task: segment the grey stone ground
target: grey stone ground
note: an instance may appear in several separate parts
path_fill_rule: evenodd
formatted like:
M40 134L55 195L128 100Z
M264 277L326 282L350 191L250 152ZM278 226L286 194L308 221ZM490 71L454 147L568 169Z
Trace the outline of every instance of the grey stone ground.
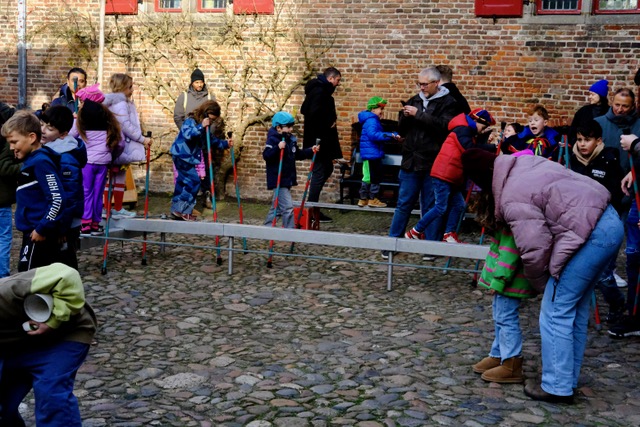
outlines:
M77 378L76 389L85 426L279 426L495 426L548 425L621 426L640 425L640 347L638 339L616 341L591 327L577 405L565 406L530 401L523 393L521 385L485 384L470 366L487 354L492 340L491 296L469 286L470 276L461 272L447 275L432 270L396 269L393 292L385 292L386 270L381 266L340 262L276 257L273 270L265 269L265 255L236 255L236 274L228 276L225 264L218 268L210 250L171 246L163 256L152 246L148 266L140 266L140 244L111 244L107 276L100 275L102 252L98 248L81 253L80 262L88 297L102 323L97 341ZM540 371L538 315L539 299L525 304L521 312L526 375L534 378ZM331 212L336 221L322 229L385 234L392 217L388 214L341 213ZM379 253L299 245L298 252L379 260ZM260 224L267 207L245 205L247 223ZM221 220L235 221L235 203L221 204ZM170 241L193 244L212 244L202 239L171 236ZM250 249L265 249L266 242L249 240ZM26 414L31 417L32 395L27 401ZM415 255L415 263L428 264ZM471 262L460 262L456 265L472 266ZM163 211L163 202L153 213Z

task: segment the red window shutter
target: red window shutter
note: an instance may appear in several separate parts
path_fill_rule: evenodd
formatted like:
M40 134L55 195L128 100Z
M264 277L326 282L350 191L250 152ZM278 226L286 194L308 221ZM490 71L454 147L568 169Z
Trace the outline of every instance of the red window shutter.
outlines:
M234 14L273 14L274 10L274 0L233 0L233 10Z
M138 14L138 0L106 0L106 7L105 12L107 15L128 14Z
M523 0L475 0L475 13L477 17L523 17Z

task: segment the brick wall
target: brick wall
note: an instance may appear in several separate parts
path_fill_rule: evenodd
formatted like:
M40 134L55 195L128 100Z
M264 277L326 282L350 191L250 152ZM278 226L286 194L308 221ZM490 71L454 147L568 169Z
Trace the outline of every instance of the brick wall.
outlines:
M369 97L376 95L390 99L387 118L392 118L401 101L416 93L415 81L418 70L432 64L449 64L455 70L454 80L473 107L486 107L500 120L525 122L527 110L536 103L543 103L551 113L553 124L563 124L585 102L589 85L600 78L610 79L612 88L632 86L632 78L639 66L640 24L619 24L613 16L608 22L575 24L547 23L526 18L493 20L476 18L472 0L452 2L412 0L394 1L362 0L357 2L337 0L329 2L297 2L299 27L312 34L322 33L335 35L335 45L316 65L317 71L332 64L343 72L343 83L335 94L344 154L348 156L351 141L350 125ZM52 39L52 16L71 16L70 10L89 17L95 32L98 24L98 0L78 1L47 0L29 4L28 30L31 37L28 58L28 103L35 109L55 93L69 68L78 65L87 68L91 80L97 78L96 58L69 51L68 45ZM107 52L105 56L105 81L112 72L129 72L139 86L134 96L145 128L153 131L157 141L155 155L168 149L176 131L170 110L173 100L189 83L190 63L197 63L205 72L208 84L226 109L230 124L234 128L239 104L236 99L225 99L225 85L209 57L196 54L190 61L159 61L155 73L171 86L154 98L147 89L155 84L148 72ZM261 155L266 126L254 126L247 132L238 172L244 197L266 200L271 196L265 189L264 165ZM0 88L7 102L17 102L16 10L17 0L11 0L0 5L0 12L7 22L0 42L1 58ZM171 191L172 180L168 155L154 161L152 169L152 191ZM220 14L197 14L202 26L198 27L199 40L207 46L207 35L217 30L222 22ZM117 25L132 23L146 12L153 16L153 1L144 0L139 17L118 16ZM233 52L217 47L209 47L218 60L232 64ZM284 107L293 112L302 103L303 91L300 87ZM323 196L327 200L336 199L337 185L334 179ZM299 181L304 182L309 163L299 162ZM107 16L107 28L113 30L116 18ZM295 56L295 44L282 53ZM300 185L293 197L299 197L303 189ZM136 173L140 179L143 171L139 168Z

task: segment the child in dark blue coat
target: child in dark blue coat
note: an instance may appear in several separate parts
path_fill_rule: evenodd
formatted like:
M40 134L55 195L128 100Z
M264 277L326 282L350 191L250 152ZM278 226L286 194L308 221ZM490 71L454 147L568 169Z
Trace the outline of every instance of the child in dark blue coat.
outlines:
M363 161L363 178L360 190L360 199L358 203L358 207L387 207L386 203L382 202L378 199L378 195L382 178L382 160L385 155L383 148L384 142L393 140L399 137L396 133L383 132L383 130L380 118L384 109L387 104L386 100L380 97L372 97L367 104L367 110L363 111L358 114L358 118L359 122L362 126L360 141L360 155Z
M530 113L528 121L529 125L521 132L505 139L501 145L502 152L506 154L511 154L529 149L536 155L549 159L556 160L557 159L559 143L561 136L554 129L547 126L548 121L550 116L546 108L541 105L536 105Z
M266 163L267 188L274 191L272 203L264 224L271 225L276 215L282 216L283 228L294 228L293 205L290 188L297 185L297 176L295 160L310 159L319 149L318 145L306 149L300 150L298 146L296 137L291 134L295 121L291 114L280 111L273 116L272 125L268 132L266 145L263 151L263 157ZM275 191L278 186L278 173L282 151L282 166L280 176L280 184L278 192ZM277 196L278 198L277 212L273 205Z
M61 247L62 254L61 262L75 269L78 268L76 252L77 250L82 218L84 211L84 191L82 170L87 163L87 151L84 142L68 134L74 123L73 113L65 106L59 105L47 109L40 115L42 136L41 142L61 155L60 174L62 184L68 200L64 215L64 232L63 243Z

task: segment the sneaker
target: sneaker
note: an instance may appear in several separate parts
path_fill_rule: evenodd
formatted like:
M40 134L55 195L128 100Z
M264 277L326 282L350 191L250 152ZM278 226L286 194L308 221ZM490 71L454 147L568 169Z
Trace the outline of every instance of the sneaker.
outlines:
M623 288L628 286L627 282L616 273L614 271L614 276L616 283L617 287L622 288Z
M368 201L368 205L369 207L378 208L382 208L387 207L387 204L383 202L376 198L373 199Z
M381 253L381 255L382 259L387 260L389 259L389 255L391 252L394 256L396 254L395 252L386 250L382 250Z
M127 210L123 208L119 210L112 209L111 212L111 218L116 219L132 218L137 216L138 215L134 212L128 211Z
M410 230L405 233L405 238L410 239L416 239L423 240L426 238L425 237L424 233L419 232L414 229L416 228L411 228Z
M179 212L175 211L172 211L171 213L172 219L179 220L184 220L182 216L183 214Z
M91 234L91 223L83 223L81 226L80 234L86 236L92 235Z
M458 238L458 236L456 232L447 232L449 233L445 233L443 237L443 242L454 243L462 243Z
M632 316L625 315L618 324L612 326L608 332L609 335L614 338L625 338L633 336L640 336L640 318Z
M319 222L322 223L329 223L333 222L333 219L330 217L320 212L319 215Z
M203 206L204 208L208 209L212 209L212 205L211 192L209 191L205 191L204 195Z
M98 224L92 223L90 227L91 228L90 235L95 236L100 236L104 235L104 232L103 227Z
M358 204L356 204L360 207L366 207L368 204L368 199L359 199Z
M182 214L182 219L186 221L197 221L197 217L195 215L191 214Z

